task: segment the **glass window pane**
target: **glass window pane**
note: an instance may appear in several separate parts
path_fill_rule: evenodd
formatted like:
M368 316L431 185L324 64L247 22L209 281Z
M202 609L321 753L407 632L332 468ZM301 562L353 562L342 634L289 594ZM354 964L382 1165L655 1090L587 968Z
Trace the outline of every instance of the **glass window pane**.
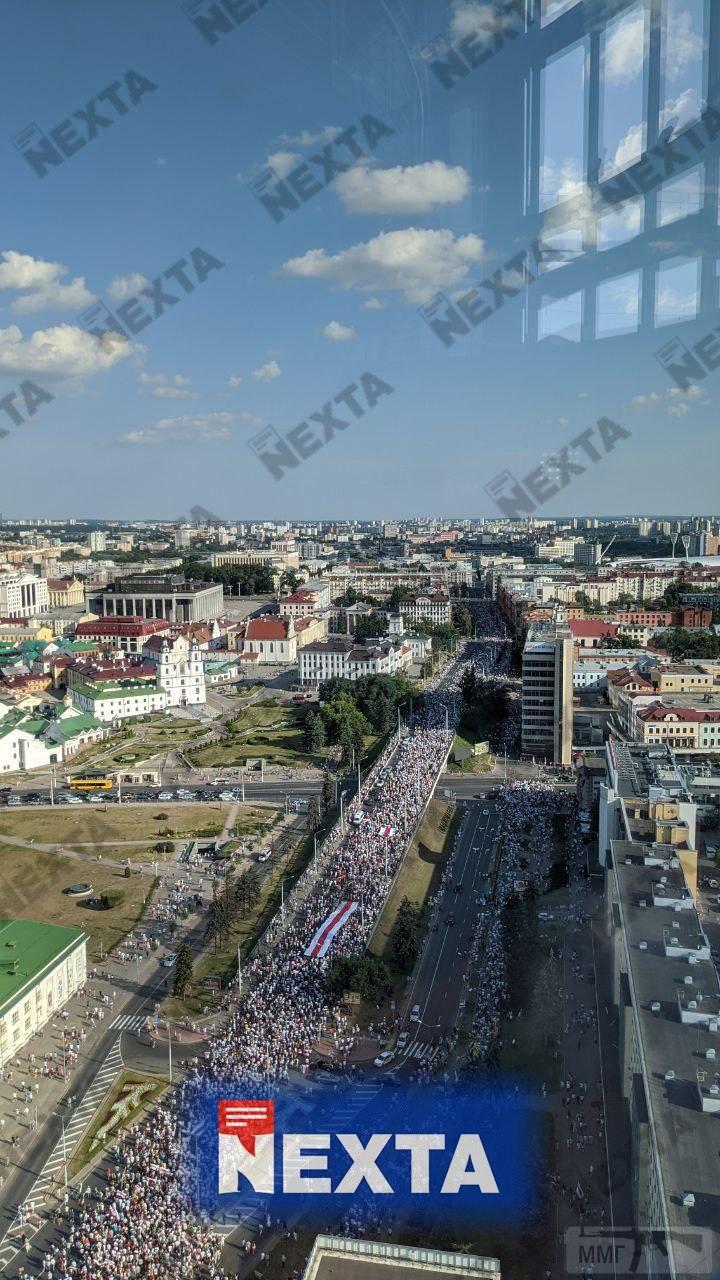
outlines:
M545 208L559 201L580 194L586 169L584 136L585 94L585 44L581 42L549 63L542 69L541 92L541 146L540 207Z
M633 199L626 202L621 208L609 211L598 218L597 227L597 244L598 250L606 250L627 242L636 237L643 230L644 216L644 208L642 199Z
M680 259L676 258L667 261L659 266L656 279L656 299L655 322L658 326L690 320L696 317L699 305L700 263L699 259Z
M637 4L608 24L601 39L600 83L601 91L600 130L599 144L601 157L600 178L604 179L636 162L646 147L646 129L644 105L644 62L646 55L646 18L644 4Z
M660 189L658 199L658 225L663 226L700 211L702 200L702 174L699 166L689 172L665 183Z
M705 0L666 0L663 27L663 43L662 58L664 97L661 107L660 123L661 129L673 124L676 132L700 115L703 91Z
M581 338L583 291L558 299L543 299L538 316L538 340L557 338L570 342L579 342Z
M639 322L640 300L640 271L635 271L604 282L598 286L596 304L596 331L598 337L608 337L637 331Z
M541 13L541 25L545 26L580 2L577 0L542 0Z

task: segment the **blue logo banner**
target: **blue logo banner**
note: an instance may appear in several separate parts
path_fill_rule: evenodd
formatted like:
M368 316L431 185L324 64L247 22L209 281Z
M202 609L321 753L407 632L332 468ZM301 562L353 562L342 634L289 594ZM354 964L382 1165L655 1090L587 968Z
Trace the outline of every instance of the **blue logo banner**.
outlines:
M304 1221L323 1223L349 1210L373 1208L391 1215L412 1213L414 1219L452 1223L516 1225L526 1221L534 1206L540 1156L530 1100L514 1081L498 1085L460 1083L409 1085L367 1080L335 1086L304 1084L268 1087L230 1077L220 1080L202 1080L186 1088L183 1101L184 1169L187 1195L198 1211L239 1217L253 1209L286 1219L302 1211Z

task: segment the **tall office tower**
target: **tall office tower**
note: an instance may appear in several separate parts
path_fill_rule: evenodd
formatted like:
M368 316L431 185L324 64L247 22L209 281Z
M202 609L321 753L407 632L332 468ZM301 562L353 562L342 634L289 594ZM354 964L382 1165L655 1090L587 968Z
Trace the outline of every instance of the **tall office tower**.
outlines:
M562 765L570 765L572 756L573 716L573 640L564 612L558 608L552 621L535 624L529 629L522 657L522 749L524 753Z

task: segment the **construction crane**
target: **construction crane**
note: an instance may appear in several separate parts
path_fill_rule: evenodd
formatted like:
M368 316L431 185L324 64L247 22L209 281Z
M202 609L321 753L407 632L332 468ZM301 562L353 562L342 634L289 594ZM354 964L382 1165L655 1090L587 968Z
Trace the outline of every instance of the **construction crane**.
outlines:
M605 548L601 552L598 562L599 565L602 561L605 555L610 548L617 537L617 533L612 535L612 536L609 542Z

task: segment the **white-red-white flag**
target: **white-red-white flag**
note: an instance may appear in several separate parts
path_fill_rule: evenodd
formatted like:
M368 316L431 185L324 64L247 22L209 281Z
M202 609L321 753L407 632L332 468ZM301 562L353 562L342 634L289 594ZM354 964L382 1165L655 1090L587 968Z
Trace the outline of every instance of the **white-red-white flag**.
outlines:
M346 901L335 908L319 928L305 952L305 957L316 958L322 958L326 953L333 939L337 933L346 923L358 906L358 902Z
M397 830L395 827L389 826L383 826L378 829L378 834L383 837L391 837L395 835Z

